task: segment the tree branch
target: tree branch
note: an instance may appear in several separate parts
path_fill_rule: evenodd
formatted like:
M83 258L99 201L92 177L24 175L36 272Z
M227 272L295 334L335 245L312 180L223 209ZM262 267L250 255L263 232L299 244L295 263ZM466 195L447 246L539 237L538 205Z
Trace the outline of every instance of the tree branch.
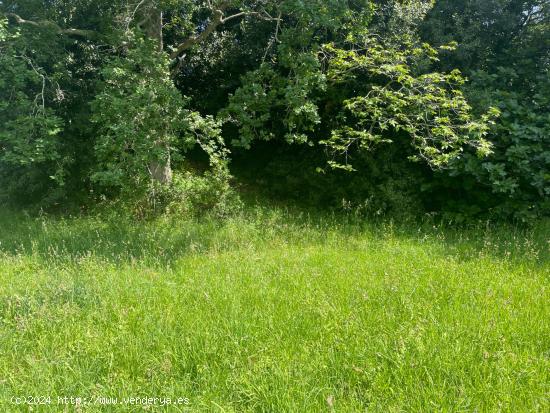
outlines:
M36 21L26 20L14 13L6 13L6 17L11 17L17 24L22 25L26 25L41 28L49 28L53 30L57 33L63 35L81 37L91 39L98 37L98 33L94 31L81 29L69 28L65 29L60 27L58 24L53 21L49 20L44 20Z
M224 24L229 21L240 17L250 15L255 13L252 12L241 12L227 17L222 19L222 24Z
M183 42L179 44L176 48L171 54L171 58L174 59L178 57L181 53L187 50L206 39L219 25L223 24L223 12L220 10L216 10L211 21L205 29L198 35L190 37Z
M278 18L271 17L267 12L264 14L254 11L244 11L224 18L224 11L225 7L220 7L219 9L215 10L212 19L205 29L198 35L190 37L178 45L175 50L171 54L170 58L175 59L179 57L183 52L200 43L208 37L220 26L232 20L240 17L253 15L269 21L276 21L280 22L280 17Z

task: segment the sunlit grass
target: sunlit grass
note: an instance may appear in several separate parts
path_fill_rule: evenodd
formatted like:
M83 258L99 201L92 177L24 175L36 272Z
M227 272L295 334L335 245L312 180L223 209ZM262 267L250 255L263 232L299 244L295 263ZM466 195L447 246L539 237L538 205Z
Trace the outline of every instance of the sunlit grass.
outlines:
M288 213L272 209L257 209L224 222L165 219L135 223L120 218L92 217L65 219L25 217L21 214L5 213L0 217L0 407L2 411L28 411L10 402L14 396L51 396L54 406L34 406L34 411L65 411L56 404L58 396L151 397L189 398L188 406L157 407L151 411L290 412L374 412L475 411L544 412L549 410L550 372L550 269L548 257L548 223L541 223L534 231L484 225L458 231L431 225L399 226L386 222L373 225L342 217ZM137 411L136 406L85 406L85 411Z

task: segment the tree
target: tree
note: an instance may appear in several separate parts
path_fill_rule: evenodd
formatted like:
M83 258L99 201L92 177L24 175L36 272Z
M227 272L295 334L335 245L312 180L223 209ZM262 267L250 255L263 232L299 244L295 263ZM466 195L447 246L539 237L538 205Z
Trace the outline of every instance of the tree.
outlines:
M166 75L169 64L173 75L180 69L185 59L185 52L207 40L218 27L234 20L250 17L266 20L274 20L263 7L261 2L204 1L200 2L143 0L116 2L104 10L107 17L102 20L110 20L114 31L102 32L106 25L101 20L96 24L98 31L89 28L67 27L56 22L55 17L67 16L70 5L63 3L40 7L29 3L12 1L2 4L6 15L13 23L42 33L47 32L55 36L71 37L83 42L99 39L110 41L116 49L114 61L107 58L112 70L102 71L107 78L108 85L96 100L103 106L95 118L99 120L110 111L122 110L124 115L119 122L98 130L105 132L112 131L118 125L118 132L122 130L121 122L136 123L127 109L135 108L135 114L146 118L140 122L142 135L150 138L153 150L139 153L129 151L142 160L142 168L147 170L152 178L163 183L170 182L172 174L170 161L172 157L168 135L178 132L182 120L169 115L157 117L149 110L149 116L143 115L150 108L158 109L165 104L169 106L163 109L178 116L182 100ZM119 151L129 142L120 145L115 136L121 136L109 132L101 136L99 142L95 147L99 150L96 154L103 165L119 164L120 160L131 159ZM198 15L204 16L196 24L203 29L198 33L174 36L173 44L165 45L164 25L181 28L187 32ZM145 90L137 90L127 81L140 75L148 77ZM136 42L129 48L125 38L143 33L145 40ZM76 5L77 15L95 2L83 1ZM34 19L20 17L13 9L33 15ZM141 104L140 108L129 105L120 105L121 101ZM117 173L134 170L129 164L127 168L117 169ZM106 170L103 176L112 175L113 171ZM105 151L106 146L120 150ZM109 154L113 157L109 161L104 158ZM139 46L142 50L128 50ZM155 42L155 47L150 47L151 42ZM160 127L161 117L164 126ZM150 96L149 103L145 97ZM105 145L110 140L111 145Z
M414 40L405 35L398 44L395 39L385 42L353 22L370 20L372 14L359 6L356 11L350 7L341 14L331 11L331 20L320 17L316 20L293 24L289 27L283 22L279 28L277 51L270 60L262 62L260 68L243 76L243 84L230 99L229 105L223 113L239 126L239 144L249 146L254 139L267 140L280 137L289 142L322 143L335 154L344 156L344 162L330 161L332 166L351 169L348 160L352 154L351 149L367 150L377 143L391 142L391 136L401 131L406 132L418 153L418 158L435 167L443 167L463 152L465 145L472 145L482 157L490 151L490 146L484 137L495 110L477 119L471 115L469 106L460 90L464 81L458 71L445 74L436 72L423 73L421 67L424 61L437 60L437 51L427 45L415 45ZM331 108L323 112L320 107Z
M35 188L26 186L24 177L35 175L40 183L49 177L59 183L63 182L63 161L59 148L60 144L59 137L63 122L49 105L52 83L55 88L55 82L23 52L19 54L13 46L19 39L19 34L10 34L7 30L7 21L0 20L0 85L0 122L3 126L0 130L0 173L8 188L14 191L25 189L26 193L36 194L40 186L38 182Z
M468 155L453 165L453 173L460 181L453 184L462 186L464 181L473 178L478 185L470 190L470 194L493 192L480 200L480 209L489 209L502 216L511 216L521 220L527 220L549 212L550 178L550 148L548 106L550 70L550 3L543 0L483 0L439 0L422 28L424 39L433 43L455 40L459 43L455 53L446 53L438 63L437 68L460 67L472 81L467 84L466 93L476 112L489 105L497 107L503 113L488 135L493 147L493 155L481 160ZM444 177L442 184L446 186L454 182L452 177ZM472 197L467 197L469 204L473 203Z

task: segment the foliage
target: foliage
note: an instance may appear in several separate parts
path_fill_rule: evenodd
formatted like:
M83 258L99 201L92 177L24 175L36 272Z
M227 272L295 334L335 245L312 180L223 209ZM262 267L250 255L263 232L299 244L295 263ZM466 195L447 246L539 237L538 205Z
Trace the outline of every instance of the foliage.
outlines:
M169 187L165 188L165 199L166 211L169 215L182 216L200 216L209 215L220 218L226 218L238 212L241 206L240 198L231 184L232 177L226 167L207 171L202 175L189 171L183 174L176 174L173 181Z
M122 55L114 59L103 71L105 87L94 102L93 122L98 126L99 135L95 145L95 153L98 161L93 179L104 187L120 187L126 200L137 215L141 216L163 212L184 215L211 212L219 216L228 215L238 204L238 198L230 185L231 176L227 168L227 150L220 136L220 124L211 117L205 117L186 109L186 101L174 86L169 73L169 62L164 54L155 51L156 44L138 37L129 43ZM202 175L197 172L174 173L169 182L158 183L154 178L155 165L169 164L184 165L184 154L196 144L208 155L211 168Z
M39 169L43 171L40 181L43 185L48 179L54 180L63 185L64 160L59 151L59 135L63 127L63 121L57 116L52 108L51 81L42 68L36 66L31 57L18 54L13 44L19 37L19 33L10 33L7 29L6 21L0 19L0 97L0 125L0 174L6 183L2 190L7 194L15 197L17 192L24 190L29 194L41 196L39 188L29 188L23 177Z
M544 108L548 103L548 75L550 32L548 1L538 0L161 0L87 0L40 2L25 0L5 0L0 3L2 22L0 90L0 170L4 199L43 206L57 202L90 203L91 199L140 197L144 205L156 205L156 195L172 188L177 199L183 195L171 182L199 163L199 173L185 182L203 181L205 169L230 185L230 169L265 174L256 178L278 193L310 193L302 198L319 200L316 206L371 205L373 211L394 211L405 202L418 212L445 213L462 209L465 215L480 214L527 220L548 213L548 122ZM256 170L254 156L267 147L277 156ZM238 152L239 166L232 166L233 153Z
M375 39L366 36L360 46L356 41L345 48L338 48L333 45L325 46L324 51L329 61L328 76L334 87L352 91L351 95L343 96L342 109L336 116L336 126L332 131L330 138L321 142L336 153L348 156L352 145L364 150L378 143L392 142L391 137L405 131L418 153L413 159L422 159L433 167L443 167L463 153L467 145L472 146L481 158L490 153L490 145L485 139L491 120L498 113L495 109L478 119L472 116L470 107L459 88L465 82L459 72L415 74L416 59L437 59L437 52L426 44L421 47L404 47L400 50L381 44ZM344 165L332 162L335 167L352 168L348 163Z
M490 145L484 138L497 110L492 111L478 119L471 115L471 109L459 88L464 82L459 72L418 74L415 69L423 59L437 60L437 52L427 45L417 46L405 44L398 48L378 41L377 37L349 32L347 38L339 45L332 43L321 45L310 52L294 53L285 45L280 46L277 64L265 63L257 70L243 77L243 86L236 91L225 111L239 126L239 144L248 147L254 139L268 140L276 137L276 130L290 143L302 143L311 141L312 136L324 136L320 127L330 125L330 135L319 142L334 152L348 157L350 148L354 145L361 150L368 150L374 143L391 142L389 135L405 131L418 151L418 157L437 167L444 166L463 152L466 145L474 146L481 157L490 153ZM330 101L330 113L320 113L319 106ZM352 169L347 163L331 161L332 166Z
M103 185L114 187L133 185L138 188L146 184L153 176L152 165L166 163L172 158L175 145L187 150L194 142L189 135L180 140L179 134L186 129L188 123L184 100L171 81L169 74L168 62L162 54L157 53L153 42L137 38L128 47L122 56L115 58L103 71L105 86L93 103L93 120L98 129L98 137L95 144L95 152L97 159L96 171L92 178Z
M480 182L490 185L494 193L503 199L501 205L497 206L495 211L501 215L513 213L515 217L524 221L528 221L540 215L550 213L550 143L548 138L550 134L550 76L539 76L536 80L535 93L531 96L527 96L521 91L506 89L506 84L513 84L517 74L513 69L507 70L502 67L498 74L489 75L483 72L476 72L472 89L492 87L485 98L498 105L502 113L501 118L490 135L495 147L494 155L482 162L466 159L464 170L475 175Z
M503 114L487 136L493 147L493 154L484 160L467 156L455 164L451 173L463 182L475 180L477 185L470 186L469 193L492 193L476 201L478 210L489 209L493 215L528 221L538 216L548 214L549 190L550 119L548 115L549 96L550 28L550 7L547 1L534 0L522 1L499 0L479 1L475 0L461 1L439 0L422 29L424 38L429 41L439 42L452 39L458 41L457 52L450 54L445 54L437 64L441 67L460 67L473 81L467 85L466 94L476 111L488 105L498 107ZM475 199L471 196L466 196L470 203Z
M231 98L227 108L221 113L239 126L239 140L232 143L249 148L254 140L269 140L281 135L289 143L304 143L308 141L308 132L313 132L320 123L320 118L317 105L310 95L319 89L323 89L324 77L318 70L320 65L316 58L310 54L302 54L283 67L291 72L290 77L284 77L271 67L264 65L259 69L246 75L243 79L243 86L239 88ZM295 71L300 67L300 72Z

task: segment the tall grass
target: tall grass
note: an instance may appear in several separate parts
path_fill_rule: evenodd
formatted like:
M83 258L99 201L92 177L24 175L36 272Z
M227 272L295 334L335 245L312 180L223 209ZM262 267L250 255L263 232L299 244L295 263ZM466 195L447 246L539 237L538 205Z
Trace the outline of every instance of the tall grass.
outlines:
M371 223L349 217L291 212L274 208L256 208L224 221L163 218L135 223L116 215L66 218L30 217L11 212L0 213L0 409L7 412L28 411L28 406L14 404L14 396L51 396L51 405L35 405L33 411L140 411L130 404L73 406L59 406L57 397L177 397L188 397L188 405L148 406L151 411L294 412L508 411L513 412L548 411L550 386L549 223L529 229L483 224L457 230L431 223L398 225L390 221Z

